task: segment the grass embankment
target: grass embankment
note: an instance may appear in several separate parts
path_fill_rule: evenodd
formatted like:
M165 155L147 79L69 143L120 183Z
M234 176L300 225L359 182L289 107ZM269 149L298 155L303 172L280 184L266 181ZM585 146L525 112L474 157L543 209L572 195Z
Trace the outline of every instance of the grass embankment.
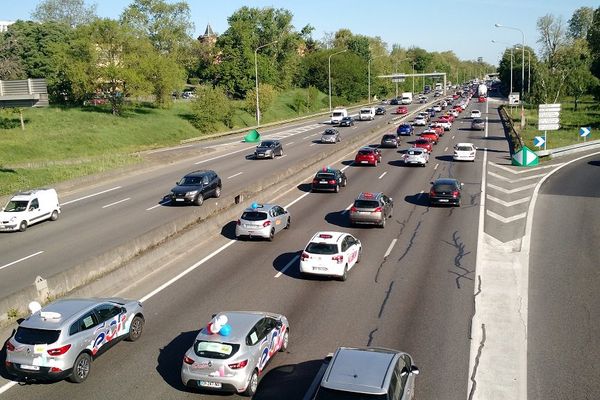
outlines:
M121 117L111 115L109 106L79 108L52 107L24 109L25 131L21 130L18 115L0 114L0 195L6 195L19 190L50 185L63 181L93 174L140 162L141 158L133 154L141 151L179 144L181 140L202 136L213 132L200 132L189 121L191 106L190 101L178 101L169 110L140 106L128 106ZM261 122L266 123L295 117L324 110L326 95L320 92L312 106L298 111L292 106L295 95L306 92L303 88L279 94L270 108L263 113ZM235 102L234 129L255 125L255 117L243 109L243 101ZM222 131L229 130L224 125Z
M579 135L579 131L580 127L592 127L592 133L586 138L588 140L600 139L599 131L600 129L600 103L594 101L592 97L587 97L579 102L577 111L574 110L574 104L571 98L566 99L561 102L560 123L561 128L556 131L548 131L546 149L558 148L583 142L583 139ZM527 124L524 130L520 130L520 108L514 108L512 114L509 112L514 121L514 126L520 134L525 145L531 149L535 149L533 142L535 136L543 136L544 132L537 129L538 123L538 105L533 105L525 108L525 119Z

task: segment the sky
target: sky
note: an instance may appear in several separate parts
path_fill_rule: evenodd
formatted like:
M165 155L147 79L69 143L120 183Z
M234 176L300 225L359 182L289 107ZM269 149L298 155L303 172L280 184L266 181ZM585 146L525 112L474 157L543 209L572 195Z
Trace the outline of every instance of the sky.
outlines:
M597 0L428 0L362 1L350 0L278 0L265 1L219 0L188 0L197 36L203 32L209 22L217 34L227 30L227 18L242 6L283 8L292 12L294 26L298 30L308 24L314 26L313 38L322 39L325 33L348 27L355 34L381 37L390 50L393 44L398 44L405 48L416 46L431 51L453 51L462 60L475 60L481 56L485 62L496 65L507 45L490 42L494 40L512 44L521 43L521 35L518 31L494 27L495 23L518 28L524 32L526 46L539 50L536 22L539 17L549 13L563 18L565 22L570 18L574 10L582 6L597 8L600 4ZM0 20L28 19L40 0L1 0ZM99 17L117 18L132 1L128 0L85 0L86 4L96 4Z

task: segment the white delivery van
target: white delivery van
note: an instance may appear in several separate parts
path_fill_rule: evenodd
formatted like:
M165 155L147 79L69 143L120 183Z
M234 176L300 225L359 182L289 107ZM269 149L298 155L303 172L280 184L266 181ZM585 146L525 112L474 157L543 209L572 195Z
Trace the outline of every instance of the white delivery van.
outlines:
M57 193L54 189L37 189L28 191L16 193L10 200L0 213L0 231L25 231L27 227L38 222L49 219L53 221L57 219L61 211Z
M340 123L342 119L348 116L348 111L344 108L337 108L332 111L331 118L331 123L332 125Z
M373 107L364 107L366 108L361 108L359 112L359 120L373 120L375 117L375 108Z
M401 103L404 105L412 104L412 100L413 96L412 92L405 92L403 93L402 94L402 98Z

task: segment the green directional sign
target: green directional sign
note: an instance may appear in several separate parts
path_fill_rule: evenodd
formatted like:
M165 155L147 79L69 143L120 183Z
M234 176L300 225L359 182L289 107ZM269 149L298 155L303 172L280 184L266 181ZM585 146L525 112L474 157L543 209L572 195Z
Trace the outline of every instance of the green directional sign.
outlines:
M512 165L519 166L523 166L527 167L539 165L539 159L537 155L531 150L525 146L523 148L513 155L512 160Z

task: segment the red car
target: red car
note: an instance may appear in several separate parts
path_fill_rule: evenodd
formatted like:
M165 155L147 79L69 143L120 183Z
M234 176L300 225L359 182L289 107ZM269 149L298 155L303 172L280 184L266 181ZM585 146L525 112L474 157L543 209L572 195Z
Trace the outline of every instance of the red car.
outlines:
M359 149L355 157L354 164L367 164L375 166L382 161L382 155L380 150L375 148L368 147L364 147Z
M430 140L433 144L437 144L439 140L439 136L435 131L431 130L426 130L420 134L420 137L426 139Z
M431 124L430 123L429 130L436 132L435 133L440 137L444 135L445 131L444 127L440 124L435 122Z
M455 100L459 98L460 96L458 94L454 94L452 97L453 100Z
M483 103L487 101L486 97L482 96L479 96L478 102L481 103Z
M450 114L448 114L441 116L438 120L441 122L448 122L452 123L454 120L454 116Z
M414 147L421 148L425 149L427 152L431 153L433 149L432 144L432 143L429 139L423 138L419 138L421 139L416 140L414 144Z
M397 108L396 113L397 114L407 114L408 112L408 108L405 106L401 106Z
M458 111L459 112L460 112L464 111L463 107L459 105L456 105L452 108Z

